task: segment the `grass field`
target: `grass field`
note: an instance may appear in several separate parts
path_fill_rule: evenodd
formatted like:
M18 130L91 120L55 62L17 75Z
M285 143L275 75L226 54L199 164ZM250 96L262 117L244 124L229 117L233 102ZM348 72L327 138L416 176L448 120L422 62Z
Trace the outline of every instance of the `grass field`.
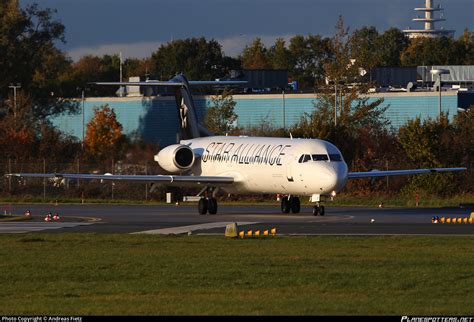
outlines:
M2 315L175 315L306 315L473 315L474 273L474 237L279 237L256 240L230 240L220 236L192 236L170 237L145 235L91 234L35 234L22 235L0 235L0 311Z

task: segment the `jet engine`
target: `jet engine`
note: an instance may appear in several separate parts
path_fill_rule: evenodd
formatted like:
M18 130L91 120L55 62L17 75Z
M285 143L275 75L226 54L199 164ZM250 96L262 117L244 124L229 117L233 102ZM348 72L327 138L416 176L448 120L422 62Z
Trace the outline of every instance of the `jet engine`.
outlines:
M193 150L187 145L175 144L176 145L171 145L159 151L159 152L154 158L157 163L165 170L171 173L176 173L184 171L190 169L194 163L195 157Z

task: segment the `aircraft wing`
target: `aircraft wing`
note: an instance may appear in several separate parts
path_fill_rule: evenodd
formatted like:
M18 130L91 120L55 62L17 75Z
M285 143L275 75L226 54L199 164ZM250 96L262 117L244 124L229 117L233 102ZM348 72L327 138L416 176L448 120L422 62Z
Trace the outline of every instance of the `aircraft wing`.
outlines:
M390 170L384 171L374 170L366 172L348 172L348 178L351 179L361 178L376 177L394 176L403 175L409 175L418 174L433 173L446 172L461 171L465 171L467 168L431 168L429 169L422 169L400 170Z
M50 178L59 180L64 178L67 179L82 179L91 180L95 179L100 180L123 181L154 182L167 183L171 184L175 183L202 184L231 184L235 181L233 177L223 176L191 176L169 175L123 175L101 174L81 174L41 173L16 173L12 174L6 174L6 176L15 177Z

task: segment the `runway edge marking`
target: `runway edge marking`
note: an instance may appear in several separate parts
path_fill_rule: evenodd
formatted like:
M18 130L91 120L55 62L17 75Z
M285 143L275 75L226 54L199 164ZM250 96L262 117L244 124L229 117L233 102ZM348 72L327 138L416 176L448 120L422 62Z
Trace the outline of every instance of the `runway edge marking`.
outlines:
M212 223L197 224L195 225L181 226L169 228L165 228L138 232L130 233L133 234L159 234L163 235L178 234L184 234L190 232L199 230L203 230L217 228L221 228L225 227L230 224L235 222L210 222ZM259 222L236 222L238 226L249 225L259 224Z

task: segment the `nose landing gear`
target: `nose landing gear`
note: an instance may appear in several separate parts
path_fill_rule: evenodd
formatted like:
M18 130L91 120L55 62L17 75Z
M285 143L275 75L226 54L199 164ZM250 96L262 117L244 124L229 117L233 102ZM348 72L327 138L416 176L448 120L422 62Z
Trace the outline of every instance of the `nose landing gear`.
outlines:
M314 216L324 216L325 214L325 207L322 205L321 205L318 204L313 207L313 211L312 212Z

